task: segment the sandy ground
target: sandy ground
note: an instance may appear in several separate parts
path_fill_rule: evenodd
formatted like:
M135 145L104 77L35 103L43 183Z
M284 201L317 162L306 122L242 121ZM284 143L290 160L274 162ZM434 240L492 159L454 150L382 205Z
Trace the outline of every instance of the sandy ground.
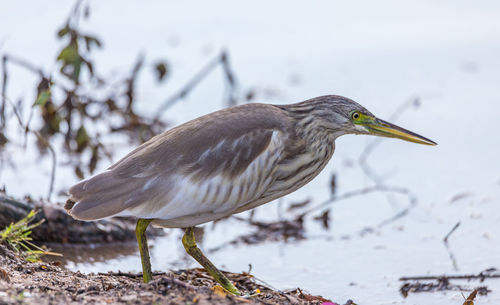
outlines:
M228 277L234 282L239 289L255 296L245 298L228 295L201 269L194 269L174 271L155 275L153 281L147 284L142 283L141 278L135 274L125 273L113 273L85 274L69 271L54 264L41 263L28 263L16 257L13 252L0 244L0 304L153 304L281 304L336 304L329 300L307 294L299 289L283 292L277 292L256 283L255 279L249 274L227 273ZM354 304L349 301L345 304Z

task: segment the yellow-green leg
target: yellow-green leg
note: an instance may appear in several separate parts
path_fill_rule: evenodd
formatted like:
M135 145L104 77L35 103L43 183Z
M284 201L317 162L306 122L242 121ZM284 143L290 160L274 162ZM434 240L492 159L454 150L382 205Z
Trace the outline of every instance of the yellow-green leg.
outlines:
M202 265L209 274L227 291L236 295L242 295L239 291L227 277L216 268L213 264L201 251L197 246L195 240L193 229L192 227L188 227L185 231L182 241L186 252Z
M150 261L149 250L146 235L146 229L153 219L138 219L136 226L136 235L138 243L141 259L143 274L143 279L144 283L148 283L152 278L151 264Z

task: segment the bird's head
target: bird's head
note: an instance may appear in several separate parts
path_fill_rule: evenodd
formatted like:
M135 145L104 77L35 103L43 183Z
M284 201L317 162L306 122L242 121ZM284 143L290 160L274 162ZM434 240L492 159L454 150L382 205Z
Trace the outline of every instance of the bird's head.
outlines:
M339 136L343 134L365 134L377 136L396 138L421 144L432 145L438 144L433 141L410 131L378 118L365 108L359 104L345 97L331 95L316 98L295 105L309 106L314 117L318 120L316 123L329 130Z

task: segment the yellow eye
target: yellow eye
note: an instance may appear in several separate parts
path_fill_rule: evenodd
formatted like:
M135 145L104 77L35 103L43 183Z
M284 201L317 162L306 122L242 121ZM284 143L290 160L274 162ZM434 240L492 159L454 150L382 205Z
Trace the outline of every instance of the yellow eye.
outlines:
M358 112L353 112L351 116L353 120L356 120L360 118L360 113Z

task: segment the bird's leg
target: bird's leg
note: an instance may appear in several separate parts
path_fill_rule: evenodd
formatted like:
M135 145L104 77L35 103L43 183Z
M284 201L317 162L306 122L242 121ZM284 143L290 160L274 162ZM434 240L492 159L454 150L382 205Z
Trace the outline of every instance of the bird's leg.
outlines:
M185 233L182 239L182 242L187 253L191 256L202 265L205 269L224 289L233 294L238 295L242 295L239 291L227 277L215 267L211 261L205 256L197 246L195 240L193 229L193 227L188 227L190 228L186 228Z
M152 278L151 265L150 261L149 250L146 235L146 229L153 219L138 219L136 226L136 235L138 243L141 259L143 274L143 279L144 283L148 283Z

